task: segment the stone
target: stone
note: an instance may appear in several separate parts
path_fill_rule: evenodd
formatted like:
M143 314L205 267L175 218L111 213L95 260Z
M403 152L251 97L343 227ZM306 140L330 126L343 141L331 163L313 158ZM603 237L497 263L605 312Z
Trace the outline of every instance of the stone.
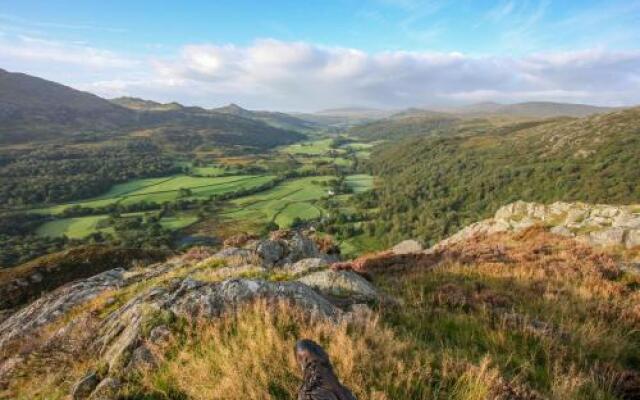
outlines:
M557 235L568 237L573 237L575 236L573 232L568 228L564 226L555 226L550 229L550 232Z
M423 251L423 246L418 241L414 240L405 240L395 245L391 250L394 254L398 255L407 254L419 253Z
M266 265L274 265L283 258L285 250L282 243L280 241L272 240L266 240L259 242L256 251L257 253Z
M152 329L149 334L149 341L154 344L160 344L165 343L171 338L172 334L170 330L164 325L160 325Z
M85 376L78 381L74 386L72 390L71 396L73 400L83 400L88 398L100 382L100 380L95 372L91 372Z
M296 275L303 274L318 270L324 268L328 266L328 262L323 258L308 258L297 261L293 264L285 265L282 269L286 271Z
M628 231L626 236L625 243L626 248L630 249L636 247L640 247L640 229L634 229Z
M127 368L130 370L146 370L155 368L157 366L158 362L157 358L154 353L150 350L148 346L142 345L134 350L131 356L131 359Z
M109 377L101 381L96 388L89 398L89 400L114 400L118 399L118 395L123 386L122 382L115 378Z
M598 231L594 231L589 233L587 239L589 243L602 246L611 246L624 245L625 230L621 228L611 228Z
M310 274L298 279L298 281L314 288L324 294L340 297L347 297L355 300L366 301L371 301L379 299L379 295L374 286L365 279L354 272L345 270L341 271L325 270Z

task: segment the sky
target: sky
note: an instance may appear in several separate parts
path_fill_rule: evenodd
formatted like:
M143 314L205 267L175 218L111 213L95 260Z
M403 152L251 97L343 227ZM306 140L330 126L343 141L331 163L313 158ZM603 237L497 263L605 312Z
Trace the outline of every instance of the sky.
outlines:
M172 1L150 0L68 1L0 0L0 68L34 75L106 97L132 96L164 102L176 101L210 108L234 102L248 108L293 111L308 111L351 106L396 109L407 107L444 107L488 101L508 103L524 101L555 101L617 106L640 104L640 0L518 0L350 0Z

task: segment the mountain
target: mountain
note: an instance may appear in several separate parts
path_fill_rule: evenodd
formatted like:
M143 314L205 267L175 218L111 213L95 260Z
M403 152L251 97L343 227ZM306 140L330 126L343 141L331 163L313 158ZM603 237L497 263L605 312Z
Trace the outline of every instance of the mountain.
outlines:
M455 113L471 115L482 115L491 114L511 116L531 118L548 118L565 116L568 117L583 117L598 114L612 112L616 108L606 107L601 107L583 104L558 103L550 102L528 102L513 104L502 104L490 102L486 102L457 108L452 110Z
M134 123L135 113L92 94L75 90L66 86L20 73L12 73L0 69L0 142L6 143L55 138L63 132L76 133L116 130Z
M372 224L371 230L380 233L389 243L408 237L414 237L432 243L454 232L469 223L492 213L502 204L518 200L546 202L562 201L611 202L622 204L640 202L640 169L637 165L637 156L640 152L640 107L577 119L565 118L531 121L485 129L481 132L428 137L414 137L380 146L371 155L370 167L373 174L380 177L375 199L380 215Z
M120 97L109 100L110 102L129 109L141 111L169 111L182 110L185 108L180 104L175 102L169 103L161 103L149 100L145 100L140 98L130 97Z
M319 127L317 123L307 121L285 113L277 112L247 110L235 104L231 104L227 106L213 109L211 111L219 113L228 114L263 122L267 124L278 128L303 132L317 129Z
M640 206L593 205L577 203L540 204L519 202L502 207L494 217L480 221L425 251L417 241L405 241L388 250L341 262L318 249L320 238L295 231L276 231L268 238L236 240L220 251L201 247L160 262L132 266L101 256L100 272L53 288L19 309L0 309L0 398L56 398L95 399L140 398L221 399L296 398L303 376L293 350L297 339L311 339L323 346L323 364L332 363L341 382L360 399L434 399L490 399L531 400L554 399L635 399L640 388L638 366L640 340L637 336L640 274L637 269L637 247L607 247L606 237L616 229L623 229L626 237L640 237ZM16 291L39 287L37 270L8 284ZM6 281L0 292L7 293Z
M303 139L304 135L292 130L275 127L260 120L227 113L214 112L198 107L185 107L176 103L163 104L135 98L120 98L109 101L94 95L39 78L19 73L12 73L0 70L0 143L10 144L74 138L78 135L89 135L97 140L129 135L149 137L157 142L169 144L180 150L191 150L200 145L271 147L290 143Z

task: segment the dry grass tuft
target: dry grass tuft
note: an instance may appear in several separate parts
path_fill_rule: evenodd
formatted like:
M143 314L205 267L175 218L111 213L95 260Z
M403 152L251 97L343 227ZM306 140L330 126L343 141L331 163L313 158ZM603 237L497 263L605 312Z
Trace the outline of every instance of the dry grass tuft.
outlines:
M428 365L423 357L414 354L411 343L400 340L373 315L365 316L357 322L338 324L311 318L288 304L269 305L259 301L215 322L201 321L183 333L183 339L165 351L168 355L159 371L147 373L142 381L142 391L169 397L179 394L191 399L293 399L300 383L301 375L293 354L294 342L301 338L311 338L325 346L341 379L361 398L390 399L410 398L415 399L429 398L427 389L431 378Z

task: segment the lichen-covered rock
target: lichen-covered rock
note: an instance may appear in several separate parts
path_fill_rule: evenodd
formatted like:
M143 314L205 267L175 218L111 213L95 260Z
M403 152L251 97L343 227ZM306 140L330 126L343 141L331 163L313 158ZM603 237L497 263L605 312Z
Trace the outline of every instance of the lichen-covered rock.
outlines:
M283 266L283 270L291 273L295 275L307 273L327 267L329 264L326 259L322 258L306 258L299 261L293 264Z
M451 244L466 240L478 235L482 235L512 231L517 232L535 225L539 225L549 228L551 232L562 236L573 237L579 240L593 245L604 246L618 246L630 248L640 245L640 205L628 206L594 205L583 203L575 203L557 202L549 205L519 201L501 207L492 218L470 225L436 245L434 249L443 248Z
M324 270L301 277L297 280L316 289L323 293L333 296L343 297L361 301L370 301L379 299L379 294L373 285L359 275L351 271L344 271Z
M285 243L275 240L264 240L259 243L256 250L257 254L261 257L265 264L270 265L274 265L284 257L285 251Z
M5 320L0 325L0 347L7 342L15 338L28 333L35 329L50 323L76 306L90 300L106 290L117 288L125 282L125 269L114 269L84 280L72 283L42 297Z
M391 250L394 254L398 255L407 254L419 253L423 251L423 247L418 241L414 240L406 240L401 242L394 246Z
M627 232L622 228L611 228L609 229L603 229L598 231L590 232L585 239L588 242L595 245L606 246L620 246L625 244L624 239Z

